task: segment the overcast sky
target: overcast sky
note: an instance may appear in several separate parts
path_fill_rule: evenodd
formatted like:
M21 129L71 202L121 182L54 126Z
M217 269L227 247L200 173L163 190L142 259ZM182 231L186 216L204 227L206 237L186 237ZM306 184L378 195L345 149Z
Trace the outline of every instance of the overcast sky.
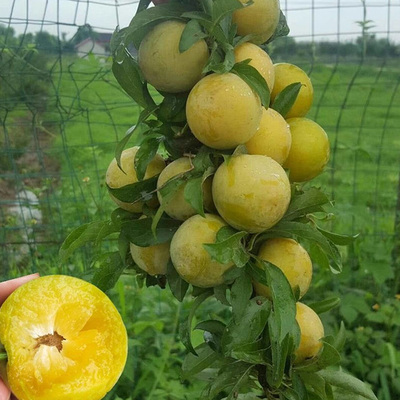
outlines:
M128 25L137 8L138 0L0 0L0 22L12 26L18 34L25 32L35 32L41 29L48 31L53 34L67 33L68 39L76 32L77 27L86 23L92 25L97 31L112 32L117 25L123 27ZM359 35L361 28L355 23L363 18L362 0L281 0L281 7L287 15L292 35L303 40L309 40L313 35L317 41L323 39L344 41L353 39ZM375 26L372 30L379 37L389 38L393 41L400 42L400 0L366 0L367 8L367 19L372 20Z

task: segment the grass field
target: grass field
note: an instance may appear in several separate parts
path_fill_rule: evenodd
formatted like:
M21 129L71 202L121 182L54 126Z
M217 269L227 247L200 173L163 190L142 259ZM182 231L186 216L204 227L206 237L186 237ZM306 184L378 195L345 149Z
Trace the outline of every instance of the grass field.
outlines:
M394 262L391 255L395 241L395 220L400 161L400 141L398 124L400 120L400 69L398 65L381 64L308 64L300 60L298 64L311 73L315 91L314 105L309 115L325 128L331 141L331 161L325 173L311 184L323 186L334 199L336 217L325 224L331 225L336 232L361 234L355 245L343 250L346 271L340 276L334 276L316 268L311 298L338 292L344 300L335 318L343 318L355 333L360 325L377 322L384 333L384 344L398 339L400 322L374 321L371 306L376 303L383 304L393 298ZM8 269L8 277L37 269L45 273L65 273L80 274L90 266L91 248L82 250L66 265L59 265L57 259L58 245L73 228L95 219L106 219L113 207L103 183L106 169L113 156L115 144L137 120L139 109L118 86L110 71L110 64L101 64L95 60L79 61L70 59L63 62L62 67L54 70L51 106L39 121L55 138L41 149L42 153L57 161L59 168L56 179L52 175L48 185L36 189L44 206L44 222L37 237L53 243L39 245L37 250L41 257L32 258L33 263L24 267ZM168 293L155 289L139 289L131 276L125 276L111 293L129 327L131 352L127 368L119 386L109 395L108 399L182 399L197 398L202 385L179 381L179 370L184 350L176 339L178 323L190 306L190 301L179 307ZM347 366L378 387L381 377L370 376L349 356ZM219 312L218 304L210 304L204 311L205 316ZM329 331L335 330L337 323L329 316L325 318ZM17 113L5 119L12 129ZM400 356L395 351L395 369L400 365ZM380 400L395 400L383 393ZM367 365L361 348L359 358ZM128 391L133 386L134 394Z

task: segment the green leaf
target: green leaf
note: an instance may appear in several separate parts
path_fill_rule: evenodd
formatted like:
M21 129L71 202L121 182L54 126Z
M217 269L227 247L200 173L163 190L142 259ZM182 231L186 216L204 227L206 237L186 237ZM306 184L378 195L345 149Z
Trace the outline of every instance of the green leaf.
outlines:
M137 11L137 13L141 12L147 9L151 2L151 0L140 0L139 3Z
M210 289L197 297L193 303L187 321L182 323L179 330L179 335L182 342L187 349L189 351L195 355L197 354L193 347L191 340L192 326L192 321L194 316L197 309L207 298L211 296L213 292Z
M216 287L214 287L214 294L217 300L223 304L227 306L229 306L231 305L227 298L227 292L228 286L225 284L223 284ZM240 272L243 270L239 270Z
M339 331L334 340L332 344L336 349L339 353L343 349L346 341L346 337L347 335L345 325L343 321L342 321L340 325Z
M98 261L100 261L100 266L98 270L96 270L91 282L101 290L105 292L109 290L114 287L125 268L124 263L120 255L119 251L115 252L111 252L102 254Z
M271 108L275 110L280 113L284 118L290 110L294 104L297 98L299 93L302 86L301 82L297 82L291 84L281 91L277 96L271 106Z
M339 363L341 362L341 357L339 353L335 348L335 347L328 342L322 339L323 343L323 347L321 352L314 358L310 360L306 361L299 365L295 366L295 369L300 372L316 372Z
M220 229L217 234L215 243L203 245L212 258L222 264L227 264L233 261L238 267L242 267L249 261L249 256L246 251L242 242L242 240L249 234L246 232L238 232L229 226L225 226Z
M306 216L307 214L316 212L323 211L322 206L330 202L329 198L320 190L316 188L311 188L298 195L294 196L282 220L283 221L289 221Z
M244 144L237 146L232 154L233 155L230 155L227 161L225 160L227 163L228 165L229 163L231 158L241 155L248 154L248 151L246 145L242 145Z
M212 14L212 18L214 26L215 25L219 24L221 20L225 18L226 16L231 15L234 11L238 9L243 8L243 4L238 0L218 0L213 3Z
M326 391L326 383L324 379L316 373L299 373L299 376L303 382L307 387L311 387L313 389L312 392L308 391L308 393L310 400L314 399L317 397L313 397L309 395L314 394L319 397L316 399L320 399L324 400L327 398Z
M203 321L196 325L195 329L206 331L213 334L220 336L222 336L225 330L226 326L223 322L216 320L206 320L208 321Z
M282 11L280 11L280 17L277 28L272 36L266 43L270 43L274 40L279 37L287 36L290 32L289 26L288 26L286 18Z
M192 18L186 25L181 37L179 45L179 51L182 53L186 51L192 47L196 43L200 40L205 38L209 35L203 31L202 27L198 21Z
M271 345L271 354L272 356L271 365L267 374L267 382L274 388L279 388L282 384L283 379L288 357L290 357L294 349L294 338L288 333L283 340L279 340L279 317L276 316L276 312L272 311L268 323L268 328Z
M184 198L187 203L191 205L191 207L195 210L197 214L199 214L205 218L204 210L203 193L203 177L196 177L198 178L190 179L186 184L184 190Z
M123 261L125 261L129 251L130 247L130 243L127 237L122 233L121 232L118 238L118 247L120 256Z
M150 163L156 154L160 145L162 138L160 135L148 135L141 144L135 156L134 164L138 180L141 181L144 179L148 164Z
M335 298L331 298L309 304L309 307L313 309L317 314L321 314L327 312L336 307L339 306L340 302L341 302L340 298L334 297Z
M158 224L164 212L165 208L173 199L176 194L187 181L195 175L195 171L191 170L182 173L175 176L170 179L163 185L158 189L158 193L160 200L161 204L154 217L152 223L152 229L154 236L156 231Z
M212 22L211 19L209 15L203 12L199 11L190 11L182 14L182 17L185 18L192 20L196 20L201 22L203 26L207 26L210 30L212 26Z
M162 93L164 99L160 105L158 113L158 117L161 121L168 122L186 122L185 108L188 95L187 93L181 94L174 94Z
M346 390L348 392L359 395L369 400L378 400L373 391L365 383L354 377L344 372L332 370L324 370L317 373L317 375L324 379L328 383L333 386Z
M248 344L255 342L264 330L267 323L268 317L271 311L271 304L269 300L264 297L255 297L247 303L242 319L236 323L233 321L228 325L222 339L221 344L225 355L229 355L236 349Z
M245 61L235 64L231 71L237 75L247 83L259 96L262 104L266 107L268 107L270 102L270 92L267 83L260 73L253 67L248 64L249 60L245 60Z
M71 232L64 241L60 248L59 253L60 262L65 262L72 253L77 249L88 243L92 242L99 243L103 239L109 235L117 231L116 227L109 221L97 221L82 225Z
M314 243L311 243L310 246L309 253L310 257L314 263L318 264L321 268L328 269L330 268L329 259L325 252L318 245Z
M231 300L233 316L235 322L237 325L242 318L248 303L252 295L253 291L252 281L249 275L244 271L235 281L232 286L231 291Z
M193 177L193 169L182 173L175 176L170 179L163 185L158 189L158 192L161 197L161 206L167 205L173 198L178 190L185 184L186 184L189 179Z
M216 154L215 150L209 148L205 146L202 146L199 151L193 159L192 161L194 168L195 171L203 173L208 171L214 168L215 169L213 162L211 158L212 155Z
M122 222L132 220L134 219L138 219L141 215L142 214L137 214L124 210L120 208L116 208L111 214L111 220L114 225L115 225L116 229L120 231L122 226Z
M237 267L232 267L231 269L227 270L224 274L224 279L227 284L231 283L242 274L242 269Z
M191 354L193 353L188 353L184 360L182 367L182 379L188 379L196 375L216 362L220 358L219 354L212 349L205 343L195 348L197 355Z
M120 169L122 170L121 163L121 155L127 144L132 136L145 120L151 116L158 108L157 104L152 106L142 111L140 114L137 124L133 126L128 130L123 138L119 143L118 141L115 151L115 158Z
M182 302L187 292L189 285L186 281L183 280L177 272L171 260L169 260L167 267L167 278L168 284L173 295L178 301Z
M121 201L129 203L135 203L141 201L149 201L154 197L157 186L158 174L148 179L118 188L112 188L107 185L107 188L111 195Z
M208 61L206 65L203 70L203 73L206 74L210 72L220 73L222 74L230 71L232 69L223 64L223 62L225 59L225 54L221 48L215 43L214 43L212 48L211 49L211 53Z
M227 400L236 400L237 396L238 393L241 388L247 384L248 378L252 369L254 368L254 365L251 365L238 377L235 383L231 389L230 390L228 395Z
M220 393L225 390L228 390L233 388L237 388L238 381L239 382L244 385L245 384L253 366L254 365L249 366L247 363L239 362L234 362L236 363L229 364L226 368L222 368L215 379L213 379L206 389L207 393L208 399L214 399ZM237 392L231 390L226 400L234 398L232 396Z
M267 365L270 361L267 356L270 345L266 345L264 339L261 337L254 342L242 345L238 345L229 355L233 358L251 364Z
M119 26L117 26L113 33L111 38L110 41L110 50L112 55L114 59L114 61L121 61L124 57L125 48L124 43L125 35L126 37L127 28L119 29Z
M326 231L318 227L318 230L326 237L332 242L337 245L346 246L354 242L359 236L359 234L351 236L352 235L341 235L334 233Z
M287 387L283 389L282 394L284 398L284 399L289 400L300 400L299 394L293 389L289 387Z
M203 330L204 332L203 336L206 343L216 352L220 353L221 343L221 339L225 330L226 325L220 321L214 320L208 320L200 323L195 327L195 330Z
M361 396L357 395L354 394L343 389L339 388L333 388L333 399L336 400L365 400L365 398ZM389 397L388 399L384 399L387 400L391 400Z
M306 387L300 376L295 372L293 372L292 377L292 382L293 388L298 395L300 400L308 400L307 391Z
M131 21L126 33L126 37L125 41L128 43L132 41L137 49L138 49L142 40L147 34L156 24L173 19L183 19L182 14L189 11L191 7L175 2L170 2L172 3L158 5L158 6L149 8L139 13L137 13Z
M264 260L258 259L258 263L263 267L261 268L257 267L254 263L249 263L249 267L247 269L253 278L259 282L269 287L271 294L274 307L274 315L276 319L279 343L284 340L288 333L291 333L295 325L296 307L296 301L294 297L292 289L286 277L280 268Z
M261 398L255 394L251 393L247 393L249 394L241 394L237 395L238 396L233 398L236 400L258 400ZM228 400L228 398L225 398L221 400Z
M130 220L122 222L122 231L131 242L140 247L146 247L169 242L172 238L174 234L179 227L181 222L165 216L160 219L154 236L152 229L152 218L143 218L134 220Z
M142 78L139 66L135 59L131 56L129 52L125 49L121 60L116 61L114 60L112 67L113 74L124 91L138 104L143 108L154 107L155 105L154 101L148 91L147 86Z

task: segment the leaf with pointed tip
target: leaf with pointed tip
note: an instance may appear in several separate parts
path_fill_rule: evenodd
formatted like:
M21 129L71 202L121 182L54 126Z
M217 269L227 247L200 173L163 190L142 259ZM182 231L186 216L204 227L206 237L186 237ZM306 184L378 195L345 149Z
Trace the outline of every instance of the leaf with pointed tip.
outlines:
M147 9L151 2L151 0L140 0L139 3L137 11L137 13L142 12L142 11Z
M346 337L347 335L345 326L343 320L340 325L339 331L334 340L332 344L336 349L336 350L340 352L344 347L346 341Z
M157 186L158 175L157 175L148 179L131 184L118 188L112 188L107 185L107 188L110 194L119 200L125 202L132 204L141 201L148 201L152 199L155 195L156 186Z
M248 60L235 64L231 72L236 74L248 84L259 96L262 104L266 107L268 107L270 102L270 91L266 81L260 73L252 66L248 64Z
M147 247L169 242L179 227L181 222L165 216L160 219L156 229L155 235L153 235L152 228L152 218L141 218L141 219L122 221L121 230L131 242L140 247Z
M131 21L126 33L125 43L133 43L137 49L138 49L142 40L153 27L159 23L173 19L185 20L181 15L191 10L191 7L175 2L157 5L156 7L151 7L136 14Z
M281 269L270 263L264 260L258 259L257 261L262 268L257 267L253 262L249 263L247 269L253 279L269 287L274 307L274 314L276 318L278 336L279 342L283 341L288 333L291 333L295 324L296 308L296 303L291 286Z
M295 365L295 369L300 372L315 372L320 371L330 366L340 363L341 357L338 351L329 343L323 339L323 347L321 352L314 358L296 366Z
M248 274L244 270L240 277L237 278L233 284L231 290L231 295L232 311L234 320L237 324L241 320L246 309L247 304L250 299L253 292L252 280Z
M257 340L265 328L271 309L271 302L264 297L255 297L248 302L243 313L243 317L237 324L233 321L228 325L222 339L221 344L225 355L229 355L236 349L245 345L252 343Z
M309 304L309 307L313 309L317 314L321 314L327 312L336 307L339 306L341 301L340 298L334 297L335 298L331 298Z
M183 379L188 379L196 375L216 362L221 356L212 349L205 343L195 348L197 355L195 355L192 353L188 353L184 360L182 367L182 375Z
M122 88L131 98L143 108L154 107L156 106L141 75L141 71L137 62L126 49L125 49L120 56L120 60L113 62L112 70L115 77Z
M318 230L326 237L332 242L337 245L344 246L346 246L354 242L359 236L359 234L355 235L342 235L330 232L322 229L318 227Z
M284 117L285 117L292 107L296 101L299 93L301 89L302 85L300 82L296 82L289 85L278 94L271 106L271 108L278 112Z
M191 48L194 44L208 36L207 32L204 32L202 27L200 23L196 20L192 18L186 25L182 34L179 45L179 51L182 53L186 51Z
M329 203L329 198L320 190L316 188L310 188L302 193L294 196L282 220L283 221L290 221L306 216L307 214L316 212L323 211L322 206Z
M119 251L102 254L98 260L100 263L99 269L97 269L91 281L91 282L101 290L105 292L113 288L126 267L120 255Z
M121 155L126 146L133 134L137 131L144 121L145 121L158 109L158 105L154 105L144 110L140 113L139 118L137 124L133 126L128 130L123 138L118 143L115 150L115 158L117 162L118 167L122 170L121 161Z
M247 363L241 362L236 362L230 365L226 368L221 369L216 377L211 382L206 389L207 399L214 399L220 393L225 390L229 390L229 396L225 399L230 400L234 398L233 396L237 394L237 391L232 391L232 388L236 388L238 383L245 384L253 366L254 365L249 366Z
M212 14L212 18L214 25L215 25L219 24L221 20L225 18L226 16L230 15L236 10L243 8L243 4L238 0L218 0L213 3Z
M180 338L186 349L195 355L197 354L193 347L191 340L192 326L192 321L194 316L197 309L207 298L211 296L213 292L210 289L196 298L193 304L188 317L187 321L181 324L179 330L179 334Z
M82 225L72 231L67 237L64 241L60 248L59 253L59 257L61 262L65 262L68 258L75 250L84 245L91 242L95 243L99 243L103 239L109 235L118 231L117 227L109 221L97 221Z
M162 140L162 135L150 135L145 137L144 141L141 144L135 156L134 165L136 172L137 177L140 182L144 179L147 168L149 164L157 153L159 147Z
M348 392L361 396L369 400L378 400L372 390L365 383L345 372L332 370L323 370L318 372L317 375L324 379L328 383L333 386L339 388L344 389Z
M276 29L274 33L271 37L267 42L268 43L272 42L274 40L279 37L287 36L290 32L289 26L288 26L286 18L282 11L280 11L280 18Z
M238 232L228 226L225 226L220 229L217 235L215 243L205 244L202 246L205 248L212 258L222 264L227 264L232 262L239 267L243 267L248 261L250 257L246 251L243 244L243 239L249 234L246 232Z
M168 261L167 268L167 281L171 291L174 296L178 301L182 302L187 292L189 285L186 281L183 280L177 272L171 260Z

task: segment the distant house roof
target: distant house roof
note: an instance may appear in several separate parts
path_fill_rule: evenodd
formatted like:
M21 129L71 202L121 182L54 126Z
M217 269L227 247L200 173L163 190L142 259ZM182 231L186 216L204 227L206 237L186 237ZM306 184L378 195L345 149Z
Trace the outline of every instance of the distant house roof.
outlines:
M102 43L107 43L107 45L110 41L112 36L112 33L98 33L96 39L97 42Z
M93 42L97 43L102 46L105 47L109 46L110 41L112 36L112 33L96 33L95 38L89 37L80 42L74 46L75 48L76 49L89 42Z

